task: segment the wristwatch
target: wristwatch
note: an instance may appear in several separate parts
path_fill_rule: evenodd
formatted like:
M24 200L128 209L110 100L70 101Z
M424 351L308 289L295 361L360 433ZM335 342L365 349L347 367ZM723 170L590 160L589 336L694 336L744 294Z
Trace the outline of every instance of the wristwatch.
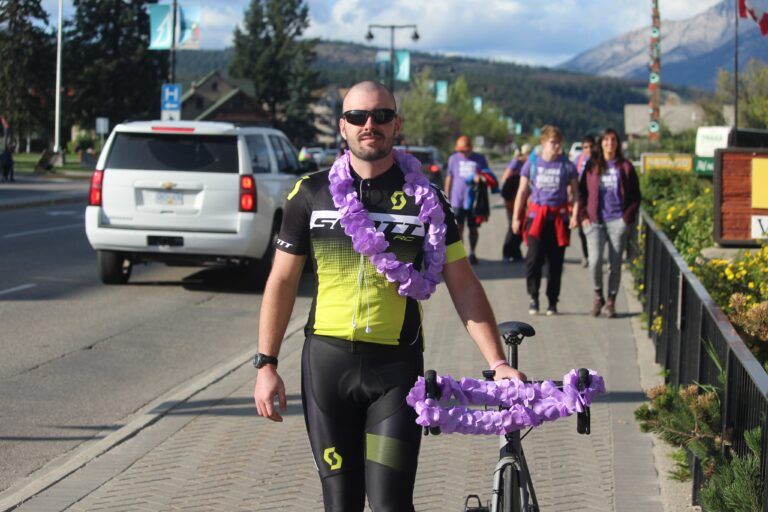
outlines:
M254 358L253 362L253 366L258 369L260 369L264 366L268 364L272 364L276 368L278 364L278 360L277 357L273 356L266 355L261 353L257 353Z

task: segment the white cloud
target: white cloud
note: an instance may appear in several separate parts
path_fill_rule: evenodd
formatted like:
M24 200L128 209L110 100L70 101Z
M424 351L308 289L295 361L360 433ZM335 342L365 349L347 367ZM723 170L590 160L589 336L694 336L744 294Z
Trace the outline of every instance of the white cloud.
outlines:
M409 30L397 30L395 37L396 47L421 51L463 55L544 65L553 65L615 36L650 24L650 2L646 0L556 0L548 2L532 0L396 0L373 2L366 0L308 0L311 22L306 36L362 43L369 24L417 24L421 39L414 44ZM220 0L214 3L201 0L182 0L180 4L199 4L204 6L204 17L201 35L202 48L221 48L231 45L233 30L240 24L250 0ZM683 19L702 12L722 0L659 0L662 19ZM389 47L389 30L375 30L373 44L382 47ZM51 23L56 24L57 0L43 0L43 6L51 15ZM64 16L69 18L73 14L72 0L65 0Z

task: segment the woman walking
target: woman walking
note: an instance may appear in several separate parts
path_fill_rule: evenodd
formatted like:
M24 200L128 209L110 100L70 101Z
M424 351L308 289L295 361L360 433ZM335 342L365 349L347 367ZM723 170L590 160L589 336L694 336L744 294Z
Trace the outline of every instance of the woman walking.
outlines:
M544 263L548 264L548 278L546 292L549 304L546 312L547 316L556 315L561 283L565 250L569 243L570 229L576 226L575 218L578 211L578 204L575 208L573 217L569 221L568 207L571 194L575 203L578 199L577 171L574 166L562 153L562 132L555 126L547 125L542 128L541 135L542 152L540 156L533 154L521 169L521 177L513 213L512 230L516 235L522 232L528 246L526 257L526 278L527 290L531 298L529 313L535 316L539 311L539 291ZM527 213L523 227L523 214L527 204Z
M588 167L581 176L579 183L579 198L578 219L587 239L589 264L595 295L591 312L593 316L603 315L610 318L615 317L615 300L620 285L622 257L628 225L635 221L641 198L638 178L633 166L622 154L618 133L613 129L606 129L599 138ZM608 295L606 300L603 294L603 254L606 243L608 247L609 261Z

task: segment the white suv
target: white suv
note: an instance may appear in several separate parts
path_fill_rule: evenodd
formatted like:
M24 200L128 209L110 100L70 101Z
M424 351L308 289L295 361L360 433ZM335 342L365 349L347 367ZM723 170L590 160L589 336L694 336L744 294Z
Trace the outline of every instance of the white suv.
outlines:
M274 251L273 244L281 223L283 203L298 174L303 174L295 149L280 130L260 127L240 127L229 123L144 121L121 124L115 127L102 152L93 175L85 221L88 240L97 253L98 270L102 281L109 284L127 283L133 263L159 261L169 264L191 264L224 263L241 265L257 285L263 285L269 272Z

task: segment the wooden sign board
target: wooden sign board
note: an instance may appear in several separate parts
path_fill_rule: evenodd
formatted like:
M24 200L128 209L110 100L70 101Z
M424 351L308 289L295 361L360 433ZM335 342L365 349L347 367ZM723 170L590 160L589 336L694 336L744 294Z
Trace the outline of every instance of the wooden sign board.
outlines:
M714 182L715 204L714 238L716 243L722 246L743 247L759 246L761 241L768 241L768 149L727 148L716 151Z

